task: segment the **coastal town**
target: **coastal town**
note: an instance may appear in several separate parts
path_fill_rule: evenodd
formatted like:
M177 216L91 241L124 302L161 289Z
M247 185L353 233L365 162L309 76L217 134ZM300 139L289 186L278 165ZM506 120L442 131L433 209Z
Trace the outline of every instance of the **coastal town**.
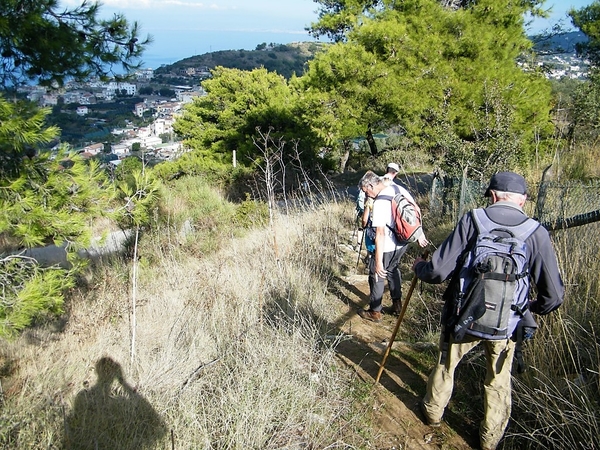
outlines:
M50 89L40 86L21 86L18 91L29 100L43 107L57 108L61 111L69 107L69 112L79 118L85 118L101 125L108 120L98 117L96 106L105 105L123 98L136 98L142 101L134 102L130 111L132 120L125 120L124 126L110 129L110 137L99 136L97 140L91 139L78 145L67 142L81 156L88 159L102 155L105 162L116 165L122 160L141 151L145 160L154 162L173 159L184 151L182 144L173 132L173 123L183 106L205 93L199 84L193 85L169 86L166 92L173 95L166 99L164 95L154 95L151 89L147 89L154 77L154 70L150 68L138 70L129 81L111 81L105 82L94 80L84 83L68 82L61 89ZM188 71L181 76L189 78L209 75L207 68L202 75L197 71ZM144 119L141 127L137 118ZM90 134L90 138L96 137Z

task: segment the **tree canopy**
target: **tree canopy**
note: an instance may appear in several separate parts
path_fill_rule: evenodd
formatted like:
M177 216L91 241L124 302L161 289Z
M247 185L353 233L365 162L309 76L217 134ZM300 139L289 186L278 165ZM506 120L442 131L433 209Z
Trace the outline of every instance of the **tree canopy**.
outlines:
M588 42L577 44L577 49L580 55L588 59L593 68L597 69L600 64L600 1L596 0L589 5L579 9L572 8L568 13L571 18L574 25L578 28L588 37Z
M487 149L483 142L492 142L491 137L503 133L506 139L516 140L509 150L513 163L533 146L533 135L547 135L552 128L549 118L550 90L548 82L530 66L525 65L531 44L524 31L523 14L541 2L513 2L506 0L482 0L475 2L441 2L434 0L408 0L401 2L382 1L318 2L327 6L312 30L343 33L343 43L316 57L305 77L311 80L310 85L324 94L344 97L345 104L350 104L364 126L368 124L384 127L398 126L413 143L429 150L436 159L449 157L448 146L458 144L471 149L463 160L493 160L497 152ZM332 26L336 17L345 25L336 28ZM448 169L456 168L456 161L447 160ZM489 154L479 158L474 153L483 151ZM500 115L510 120L498 122Z
M304 128L296 111L297 94L282 76L263 68L246 71L217 67L212 72L212 78L202 83L206 95L197 98L185 108L183 114L174 124L174 131L184 139L187 146L206 159L206 164L231 164L234 150L239 162L250 167L260 153L252 140L258 136L257 129L270 133L271 139L297 140L302 141L302 148L307 152L311 152L309 131Z

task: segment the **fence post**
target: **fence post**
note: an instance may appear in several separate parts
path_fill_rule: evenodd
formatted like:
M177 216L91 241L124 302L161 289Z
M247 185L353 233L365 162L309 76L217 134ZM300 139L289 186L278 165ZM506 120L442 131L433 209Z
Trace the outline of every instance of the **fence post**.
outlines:
M455 224L458 220L462 215L465 208L465 200L467 188L467 176L468 166L463 169L461 184L459 203L459 208L458 213L454 219Z

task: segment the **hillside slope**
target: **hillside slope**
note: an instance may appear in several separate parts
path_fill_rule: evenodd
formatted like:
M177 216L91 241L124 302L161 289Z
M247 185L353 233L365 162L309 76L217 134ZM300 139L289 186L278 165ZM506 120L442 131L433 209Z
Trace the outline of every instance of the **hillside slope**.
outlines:
M243 70L252 70L256 68L264 67L270 71L274 71L288 79L294 74L301 76L306 67L306 63L327 44L310 42L299 42L285 45L271 44L261 44L254 50L232 50L211 52L186 58L170 65L162 66L155 71L155 77L173 77L182 75L189 69L195 69L195 72L207 72L217 66L221 66Z

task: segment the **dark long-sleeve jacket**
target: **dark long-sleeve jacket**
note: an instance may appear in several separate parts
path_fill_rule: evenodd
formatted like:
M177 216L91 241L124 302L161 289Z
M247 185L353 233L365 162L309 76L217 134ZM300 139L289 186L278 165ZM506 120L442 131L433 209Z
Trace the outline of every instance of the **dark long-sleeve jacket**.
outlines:
M547 230L541 226L526 240L528 253L530 277L537 289L537 298L530 303L530 311L539 314L547 314L558 308L562 304L564 296L564 285L559 271L556 257ZM461 255L476 233L476 228L470 213L466 213L461 219L453 231L433 254L431 260L426 262L422 261L414 267L416 276L423 281L434 284L442 283L452 275L458 263ZM507 201L499 201L485 208L485 212L491 220L501 225L512 226L517 225L526 220L527 216L518 205Z

